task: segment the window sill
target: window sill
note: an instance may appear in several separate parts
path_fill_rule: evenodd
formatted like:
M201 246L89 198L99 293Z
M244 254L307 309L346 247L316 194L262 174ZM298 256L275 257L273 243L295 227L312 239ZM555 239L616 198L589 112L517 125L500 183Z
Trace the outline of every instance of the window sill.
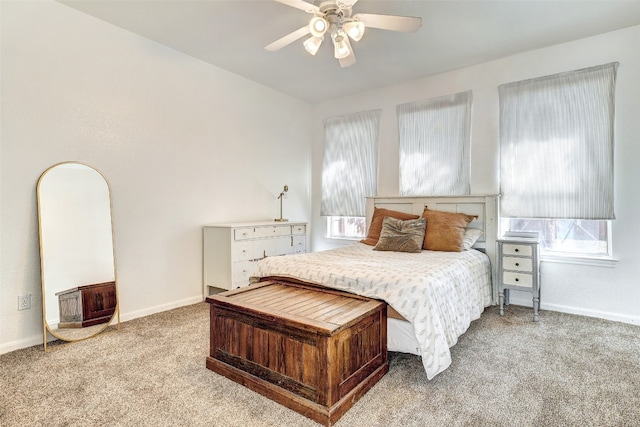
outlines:
M551 255L547 254L542 254L540 259L543 262L564 263L569 264L585 265L601 267L614 268L617 264L618 260L610 257L591 257Z
M326 237L324 238L330 241L337 241L354 242L358 242L361 240L365 239L365 237L352 237L354 238L346 237Z

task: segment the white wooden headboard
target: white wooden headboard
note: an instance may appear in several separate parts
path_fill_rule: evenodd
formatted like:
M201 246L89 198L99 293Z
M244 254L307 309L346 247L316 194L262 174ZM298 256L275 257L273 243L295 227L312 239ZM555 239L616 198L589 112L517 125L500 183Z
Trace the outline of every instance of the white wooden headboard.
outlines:
M475 243L474 248L484 251L490 259L492 272L493 305L498 303L497 276L496 242L498 230L498 195L471 195L469 196L408 197L371 197L366 199L366 221L368 229L373 215L374 207L383 208L419 215L423 213L425 206L432 210L437 210L449 212L465 213L471 215L477 215L478 218L471 222L467 227L481 229L484 235Z

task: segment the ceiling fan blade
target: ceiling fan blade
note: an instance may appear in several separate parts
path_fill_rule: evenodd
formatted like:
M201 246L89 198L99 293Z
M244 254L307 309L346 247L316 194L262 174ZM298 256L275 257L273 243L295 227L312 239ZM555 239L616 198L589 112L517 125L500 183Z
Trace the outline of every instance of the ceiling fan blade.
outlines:
M337 0L336 3L338 7L343 8L349 8L353 7L358 0Z
M370 14L364 13L358 13L353 16L354 19L363 22L366 27L395 31L408 32L415 32L422 26L422 18L418 17L413 17L389 15Z
M309 25L305 25L305 26L285 36L266 46L265 45L265 49L269 51L276 51L310 33Z
M345 41L349 48L350 54L344 58L339 59L339 63L341 67L341 68L345 68L355 64L356 61L355 54L348 38L349 37L345 37Z
M339 63L341 67L341 68L345 68L355 64L356 60L355 55L352 50L350 55L344 58L340 59L339 58Z
M274 0L283 4L302 10L308 13L314 13L320 11L319 7L313 4L306 2L302 0Z

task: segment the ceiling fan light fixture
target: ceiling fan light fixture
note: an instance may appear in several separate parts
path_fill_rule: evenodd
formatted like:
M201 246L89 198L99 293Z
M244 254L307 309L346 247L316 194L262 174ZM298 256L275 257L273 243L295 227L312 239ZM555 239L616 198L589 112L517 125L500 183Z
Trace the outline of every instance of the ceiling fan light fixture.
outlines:
M328 26L328 22L322 17L317 16L312 18L309 24L309 29L311 34L315 37L322 37L327 30Z
M304 46L307 52L311 54L311 55L315 55L319 49L320 45L322 44L323 38L324 37L318 37L312 36L303 43Z
M365 29L365 24L359 21L352 21L344 24L343 27L349 37L355 41L358 41L362 39Z
M347 8L351 8L358 0L337 0L336 3L337 6L343 9Z
M332 37L334 45L334 58L339 59L345 58L351 54L351 50L348 41L344 32L339 30L333 33L332 32Z

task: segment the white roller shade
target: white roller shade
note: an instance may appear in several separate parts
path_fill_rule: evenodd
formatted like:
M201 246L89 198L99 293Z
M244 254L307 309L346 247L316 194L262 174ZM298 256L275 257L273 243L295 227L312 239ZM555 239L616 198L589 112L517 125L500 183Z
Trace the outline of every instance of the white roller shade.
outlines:
M400 194L404 196L448 195L464 195L470 193L470 134L472 91L415 102L397 105L400 147Z
M502 215L507 217L536 218L614 219L614 100L617 63L603 65L499 86L500 110L500 123Z
M345 116L325 119L325 140L322 179L322 191L321 216L365 216L365 197L375 196L377 192L377 157L379 133L379 126L381 110L361 112Z

